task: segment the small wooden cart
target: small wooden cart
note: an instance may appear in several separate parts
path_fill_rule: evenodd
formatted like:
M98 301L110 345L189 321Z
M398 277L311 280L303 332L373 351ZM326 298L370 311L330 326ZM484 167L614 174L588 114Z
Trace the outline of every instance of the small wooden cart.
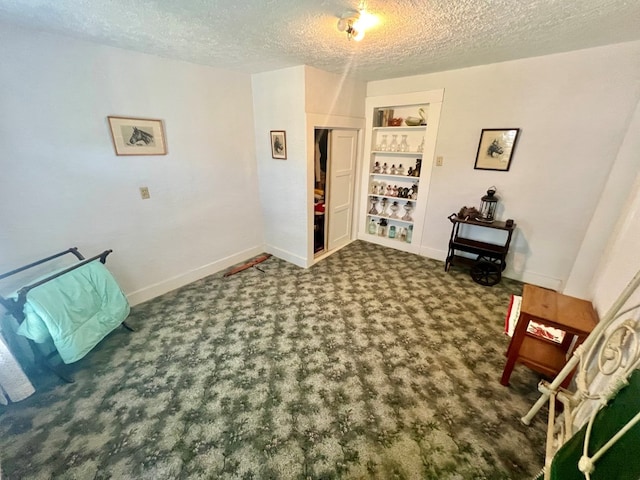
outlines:
M454 213L447 218L453 223L445 267L445 272L455 263L467 264L471 266L470 273L474 281L482 285L491 286L500 282L502 272L506 267L506 256L508 252L513 232L517 226L512 221L509 225L502 221L484 222L469 218L460 218ZM506 238L504 244L496 244L475 240L462 236L461 225L468 225L506 231ZM475 259L458 255L456 251L478 255Z

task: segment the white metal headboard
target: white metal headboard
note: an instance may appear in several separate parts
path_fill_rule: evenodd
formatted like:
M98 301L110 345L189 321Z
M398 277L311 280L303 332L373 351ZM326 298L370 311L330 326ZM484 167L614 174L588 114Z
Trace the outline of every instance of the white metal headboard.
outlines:
M598 451L589 453L589 443L596 414L623 388L628 384L628 378L635 369L640 367L640 320L629 317L640 305L621 310L640 284L640 272L638 272L582 345L576 348L567 364L551 383L543 381L538 387L542 395L521 421L527 425L545 403L549 402L549 413L545 465L545 479L549 478L552 460L558 449L579 429L587 423L583 452L577 468L582 472L587 480L595 469L597 460L608 450L631 428L640 421L640 411L604 445ZM560 388L561 383L577 367L576 392ZM556 416L556 400L563 404L563 413Z

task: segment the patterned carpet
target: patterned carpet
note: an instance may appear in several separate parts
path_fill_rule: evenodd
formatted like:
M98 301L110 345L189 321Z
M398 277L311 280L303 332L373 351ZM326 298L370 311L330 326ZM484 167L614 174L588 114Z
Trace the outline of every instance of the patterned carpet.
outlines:
M528 428L518 421L537 398L537 376L521 366L515 369L509 389L499 384L508 338L501 332L510 293L520 293L522 284L506 279L492 288L474 284L465 270L454 268L446 274L440 262L358 241L305 270L273 257L259 266L230 277L212 276L133 308L129 322L138 332L117 329L87 357L74 365L75 384L61 384L49 379L32 398L0 409L0 455L5 479L314 479L517 479L534 477L544 460L544 415L539 415Z

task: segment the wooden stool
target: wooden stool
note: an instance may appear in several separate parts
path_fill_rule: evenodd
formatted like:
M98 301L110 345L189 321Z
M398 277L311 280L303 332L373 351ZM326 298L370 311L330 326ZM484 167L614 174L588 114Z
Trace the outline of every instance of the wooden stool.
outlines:
M591 302L560 294L553 291L528 284L524 286L520 314L515 330L506 354L507 360L500 382L503 386L508 386L511 374L516 363L522 363L531 369L548 377L553 378L558 374L567 362L567 354L576 336L575 348L583 342L598 322L598 317L592 306ZM564 331L565 335L562 343L557 343L547 339L533 335L527 332L530 320L538 323ZM565 379L562 385L566 387L571 380L571 375Z

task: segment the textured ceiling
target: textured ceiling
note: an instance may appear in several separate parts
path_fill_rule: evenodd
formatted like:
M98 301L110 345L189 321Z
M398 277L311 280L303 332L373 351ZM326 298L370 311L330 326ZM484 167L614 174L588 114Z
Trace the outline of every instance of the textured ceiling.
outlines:
M0 0L0 20L46 31L63 34L99 43L222 68L254 73L304 64L335 73L350 72L364 80L383 79L446 70L640 39L640 0L368 0L367 9L380 17L380 25L368 32L363 42L350 41L336 27L338 16L358 6L358 0L135 0Z

